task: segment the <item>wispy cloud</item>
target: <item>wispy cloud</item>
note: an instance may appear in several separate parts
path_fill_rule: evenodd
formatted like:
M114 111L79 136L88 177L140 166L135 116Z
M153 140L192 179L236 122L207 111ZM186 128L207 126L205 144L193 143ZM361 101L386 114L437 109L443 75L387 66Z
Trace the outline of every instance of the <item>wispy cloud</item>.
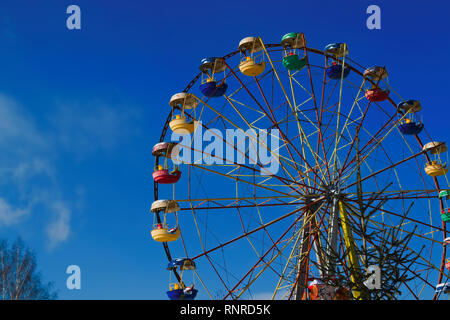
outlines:
M43 180L53 180L53 176L51 164L47 156L49 147L48 142L44 135L37 129L31 117L26 110L12 99L4 95L0 94L0 187L2 187L2 196L0 199L0 227L10 227L25 221L32 214L34 205L37 203L32 200L32 194L35 187L34 183L39 176L40 185L39 190L45 189ZM48 186L53 183L47 183Z
M139 117L134 108L111 107L97 101L89 103L66 103L55 106L47 118L41 115L39 120L48 119L38 127L35 115L29 112L34 106L23 107L10 97L0 94L0 188L7 190L7 195L0 195L0 227L12 227L27 220L38 209L41 216L43 208L49 217L45 231L48 247L51 249L68 240L71 234L72 212L80 208L75 205L80 202L79 197L83 197L78 186L73 190L73 194L61 194L61 172L58 172L57 159L67 153L81 161L98 151L111 153L136 131L134 123Z
M28 214L30 210L26 209L17 208L8 203L5 199L1 198L0 199L0 226L10 226L20 222L22 218Z
M32 120L24 109L13 100L0 93L0 148L7 148L16 155L24 155L28 153L30 148L34 150L45 148L46 143L44 137L37 130Z
M53 221L49 223L46 229L46 234L49 241L49 247L53 248L57 245L67 240L70 234L70 228L71 210L64 203L60 202L55 202L52 206L53 211L55 217Z

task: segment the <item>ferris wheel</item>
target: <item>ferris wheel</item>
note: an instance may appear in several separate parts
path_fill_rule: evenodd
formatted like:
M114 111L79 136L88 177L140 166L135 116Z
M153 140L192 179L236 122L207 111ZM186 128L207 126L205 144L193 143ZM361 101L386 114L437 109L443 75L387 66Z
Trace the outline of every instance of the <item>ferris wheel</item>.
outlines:
M450 212L446 202L450 197L447 175L448 151L444 141L432 139L422 118L423 109L418 97L404 99L391 85L386 66L364 67L351 58L347 43L331 43L321 50L308 47L303 33L288 33L277 43L267 44L259 37L247 37L238 42L236 50L222 57L211 57L201 60L200 71L181 92L168 99L168 117L152 153L155 158L152 238L161 244L169 265L161 267L161 275L167 272L170 276L167 294L170 299L379 299L443 299L450 290L450 261L446 255L447 236L446 223L450 221Z

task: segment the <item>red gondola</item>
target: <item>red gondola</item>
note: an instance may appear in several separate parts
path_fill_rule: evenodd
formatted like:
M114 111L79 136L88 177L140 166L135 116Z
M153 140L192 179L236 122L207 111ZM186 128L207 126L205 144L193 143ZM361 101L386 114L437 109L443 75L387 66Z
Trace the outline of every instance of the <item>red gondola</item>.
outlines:
M390 91L388 90L383 90L379 88L373 88L366 91L365 96L369 101L374 102L380 102L385 100L389 97Z
M178 182L181 176L181 172L177 169L173 170L175 171L170 172L166 169L163 169L160 165L153 173L152 175L155 182L163 184L172 184Z
M152 154L155 158L156 163L155 166L155 170L152 175L155 182L163 184L172 184L178 182L181 176L181 171L179 171L178 166L174 165L173 171L169 172L168 165L168 159L174 156L173 152L176 145L175 143L167 142L160 142L153 147ZM163 158L164 160L163 164L160 164L160 158Z

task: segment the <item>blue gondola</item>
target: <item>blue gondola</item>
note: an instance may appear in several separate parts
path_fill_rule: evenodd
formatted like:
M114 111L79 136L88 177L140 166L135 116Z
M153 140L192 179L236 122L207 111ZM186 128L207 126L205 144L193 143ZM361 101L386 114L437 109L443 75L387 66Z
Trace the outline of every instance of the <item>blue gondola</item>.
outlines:
M227 90L228 86L224 81L216 81L215 74L226 70L226 65L222 58L214 57L209 57L201 60L200 69L203 74L206 75L206 81L202 80L200 87L200 90L205 96L210 98L223 96Z
M404 123L399 126L399 128L402 134L407 135L415 135L419 134L422 130L424 126L423 123L419 122L411 122L407 123Z
M326 72L329 78L332 79L340 79L342 75L342 65L338 64L334 64L328 67L327 66ZM350 69L347 65L346 67L345 65L343 73L343 78L345 78L349 75L350 71Z
M416 100L409 100L401 102L397 105L398 109L407 114L406 115L405 118L399 126L401 133L405 135L414 135L419 134L422 130L424 126L422 122L418 120L417 114L422 108L420 101Z
M186 270L194 271L196 268L195 262L188 258L175 258L168 263L167 270L169 270L171 275L174 270L178 269L181 272L179 281L173 285L169 284L169 288L170 290L166 292L170 300L194 300L199 290L194 289L195 284L188 286L185 285L183 279L183 275Z
M228 87L227 83L222 83L218 85L216 81L210 81L204 83L200 85L200 89L202 93L203 94L208 97L219 97L224 95Z
M177 290L173 290L167 291L167 294L170 300L194 300L199 290L193 289L189 291L188 291L181 289L175 289Z

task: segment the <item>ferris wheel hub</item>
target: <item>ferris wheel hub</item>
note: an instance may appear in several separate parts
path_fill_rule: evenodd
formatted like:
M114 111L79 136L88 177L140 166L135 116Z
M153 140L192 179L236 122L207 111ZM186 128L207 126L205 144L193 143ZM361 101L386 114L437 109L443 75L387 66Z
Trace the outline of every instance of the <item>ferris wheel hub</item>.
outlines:
M325 193L324 191L324 193L327 200L331 202L334 200L338 200L343 197L342 196L341 191L341 187L339 181L334 181L336 182L332 182L327 185L324 186Z

